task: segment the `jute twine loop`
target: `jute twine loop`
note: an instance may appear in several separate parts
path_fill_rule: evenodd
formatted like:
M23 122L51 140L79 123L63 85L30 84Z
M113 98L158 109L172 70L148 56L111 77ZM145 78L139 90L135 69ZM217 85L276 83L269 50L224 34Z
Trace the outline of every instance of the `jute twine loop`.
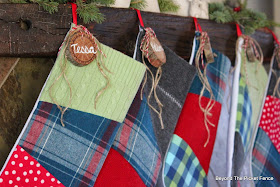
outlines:
M207 131L207 139L204 145L205 148L208 144L210 139L210 130L208 125L215 127L215 125L214 124L210 122L209 117L210 117L214 114L211 113L211 111L215 104L213 92L207 77L207 68L209 64L208 62L205 67L204 60L204 50L206 42L209 42L210 44L210 40L208 34L205 32L201 32L200 41L200 45L195 58L195 65L198 72L198 76L200 80L203 84L202 90L201 90L199 98L199 106L201 110L204 114L204 124ZM202 105L202 101L203 95L206 90L210 93L210 99L205 108ZM201 65L204 71L202 74Z
M163 105L157 95L156 89L158 85L162 75L162 66L158 67L156 74L156 76L154 76L152 72L145 62L145 57L147 58L150 63L149 49L150 41L151 37L156 37L156 35L154 31L150 28L145 28L146 33L145 34L141 42L140 49L142 52L142 61L145 66L147 70L145 73L145 77L142 85L141 92L141 100L143 100L143 91L148 79L147 71L149 72L152 78L152 86L147 99L148 106L158 115L162 129L164 129L164 126L162 116ZM154 95L154 97L157 103L159 110L159 111L154 107L150 104L150 99L153 93Z
M244 48L244 53L245 53L242 58L243 58L243 62L246 64L243 64L245 75L245 80L247 85L254 88L254 89L258 90L258 88L250 83L248 78L248 74L247 63L245 63L247 59L247 51L249 46L252 46L253 48L254 54L256 59L259 61L258 66L256 73L257 73L259 68L263 63L263 61L264 59L262 50L259 44L256 40L249 36L245 35L241 35L241 36L244 40L244 44L242 46L243 50Z
M65 52L70 42L71 37L77 32L84 32L93 38L97 45L97 51L98 51L96 60L98 68L101 73L106 80L106 84L96 95L94 102L94 107L96 110L96 105L100 97L109 86L110 85L110 81L108 77L105 73L104 70L110 73L111 73L104 64L103 61L103 57L107 57L106 56L101 49L101 46L99 41L89 32L87 28L81 25L77 25L70 30L68 35L64 41L63 42L59 49L58 56L64 44L66 44L65 45L62 51L63 56L63 60L60 61L60 69L61 71L59 75L54 81L50 87L49 89L49 93L50 97L52 100L54 102L61 112L61 116L60 120L63 127L65 127L65 125L63 121L63 117L65 113L71 104L72 100L72 88L70 83L66 75L67 62L69 61ZM54 85L63 77L64 78L69 88L70 92L69 101L65 108L62 108L58 103L53 95L53 89Z

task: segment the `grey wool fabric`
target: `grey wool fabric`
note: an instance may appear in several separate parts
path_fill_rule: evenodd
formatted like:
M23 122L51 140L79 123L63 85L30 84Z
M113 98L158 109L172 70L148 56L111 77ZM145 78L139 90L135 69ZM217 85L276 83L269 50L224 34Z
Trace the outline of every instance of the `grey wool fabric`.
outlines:
M276 61L274 61L272 66L274 73L271 74L271 76L268 88L267 95L273 95L274 89L276 85L277 80L280 76L280 70Z
M180 57L167 47L162 45L164 49L166 56L166 63L162 67L162 76L156 89L157 95L159 99L163 105L162 117L164 125L164 129L161 128L160 120L157 114L152 110L150 110L154 129L158 144L161 152L162 158L164 158L174 131L183 106L190 87L196 74L196 69L182 58ZM145 30L141 27L138 35L134 54L134 58L142 63L142 53L140 47L142 39L145 34ZM144 89L144 93L147 97L151 89L152 85L152 79L150 74L148 72L148 79ZM164 185L162 175L162 167L161 169L156 187L163 187ZM155 76L157 68L153 67L147 60L145 62ZM150 104L157 109L158 109L156 101L153 94L150 100Z
M163 105L163 111L162 116L164 125L164 129L161 129L160 121L158 115L152 110L150 110L156 136L161 152L163 158L166 152L170 141L174 131L179 117L186 97L189 90L191 84L196 73L196 69L183 59L177 55L171 50L167 47L163 45L167 60L166 62L162 67L162 76L156 89L158 97ZM142 53L140 47L142 39L145 34L144 30L140 28L136 47L134 56L136 60L142 62ZM148 80L146 86L145 84L144 93L147 97L149 93L152 86L152 81L151 76L148 72ZM156 101L153 94L150 100L150 104L154 107L158 109ZM155 76L157 68L153 67L146 59L146 63Z

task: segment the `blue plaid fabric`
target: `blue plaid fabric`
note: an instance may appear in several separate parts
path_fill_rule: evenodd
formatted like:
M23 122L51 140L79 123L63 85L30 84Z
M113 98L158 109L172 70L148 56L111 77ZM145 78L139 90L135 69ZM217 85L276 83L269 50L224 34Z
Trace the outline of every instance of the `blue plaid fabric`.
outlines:
M139 90L129 110L124 122L121 127L120 127L112 147L122 155L132 166L137 172L143 181L146 186L155 186L158 178L162 163L161 160L161 156L157 142L155 136L152 122L148 104L147 103L145 96L141 102L140 93Z
M194 153L191 148L183 139L176 135L173 136L166 158L164 169L164 177L165 185L168 186L189 187L193 187L208 186L207 178L205 172L201 166L198 159Z
M22 147L42 165L46 169L54 176L66 186L93 186L96 179L114 140L120 124L102 117L87 113L71 109L68 109L63 118L63 120L66 126L62 127L60 120L60 111L55 104L44 102L39 102L36 109L33 114L20 140L19 145Z
M228 84L228 75L230 70L231 64L229 58L218 51L212 48L213 52L217 55L215 58L215 62L211 63L207 66L207 71L206 75L214 95L216 101L217 101L222 104L224 95L225 94L226 84ZM190 92L193 93L200 95L201 90L203 86L203 85L198 76L197 74L190 88ZM210 93L206 90L202 96L210 98ZM196 49L197 51L199 46L199 42L197 39L197 45L196 43L197 49Z
M256 139L253 150L252 165L253 176L259 176L259 180L256 180L255 183L257 187L279 187L280 185L280 155L268 136L267 135L261 128L258 128L258 131ZM273 180L262 180L261 181L260 176L265 177L273 177Z
M248 87L245 82L244 79L245 78L240 78L239 85L238 105L237 110L236 130L240 134L244 148L244 153L247 153L248 149L249 149L250 141L252 137L253 131L254 129L251 123L252 113L252 104L250 98L249 99Z

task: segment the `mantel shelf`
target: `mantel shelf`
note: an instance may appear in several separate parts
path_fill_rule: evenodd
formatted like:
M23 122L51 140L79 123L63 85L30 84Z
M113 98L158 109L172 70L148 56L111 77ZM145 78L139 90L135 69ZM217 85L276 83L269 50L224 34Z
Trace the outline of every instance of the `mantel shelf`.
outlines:
M0 9L0 56L21 57L55 57L62 42L70 26L72 19L71 5L60 5L58 12L51 15L35 4L1 4ZM138 31L138 20L135 10L125 9L108 8L102 7L101 12L105 14L106 20L101 24L92 23L85 25L101 42L127 54L132 55L134 49L134 45ZM164 14L146 12L142 12L142 16L146 27L150 27L154 29L160 41L185 59L189 59L191 52L194 33L194 26L193 19L189 17L183 17ZM233 62L235 58L235 43L237 38L235 24L219 24L209 20L197 19L201 25L203 30L207 31L211 40L212 47L226 54ZM265 62L269 62L273 51L274 45L272 36L267 32L258 30L252 37L258 41L263 50ZM20 20L27 21L31 27L27 30L21 29ZM80 19L78 23L82 23Z

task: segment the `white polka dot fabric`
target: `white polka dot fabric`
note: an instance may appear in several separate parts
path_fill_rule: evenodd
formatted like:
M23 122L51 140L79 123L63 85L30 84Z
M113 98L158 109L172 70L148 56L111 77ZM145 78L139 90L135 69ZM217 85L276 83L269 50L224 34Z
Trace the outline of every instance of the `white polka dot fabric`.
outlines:
M15 187L24 186L29 186L36 187L34 186L43 187L60 187L65 186L62 184L44 168L31 156L22 148L19 146L17 146L12 155L6 167L2 173L0 177L0 186L11 186Z
M272 96L267 96L266 99L262 113L261 121L260 122L260 126L266 133L270 138L272 142L280 154L280 99L277 98Z

